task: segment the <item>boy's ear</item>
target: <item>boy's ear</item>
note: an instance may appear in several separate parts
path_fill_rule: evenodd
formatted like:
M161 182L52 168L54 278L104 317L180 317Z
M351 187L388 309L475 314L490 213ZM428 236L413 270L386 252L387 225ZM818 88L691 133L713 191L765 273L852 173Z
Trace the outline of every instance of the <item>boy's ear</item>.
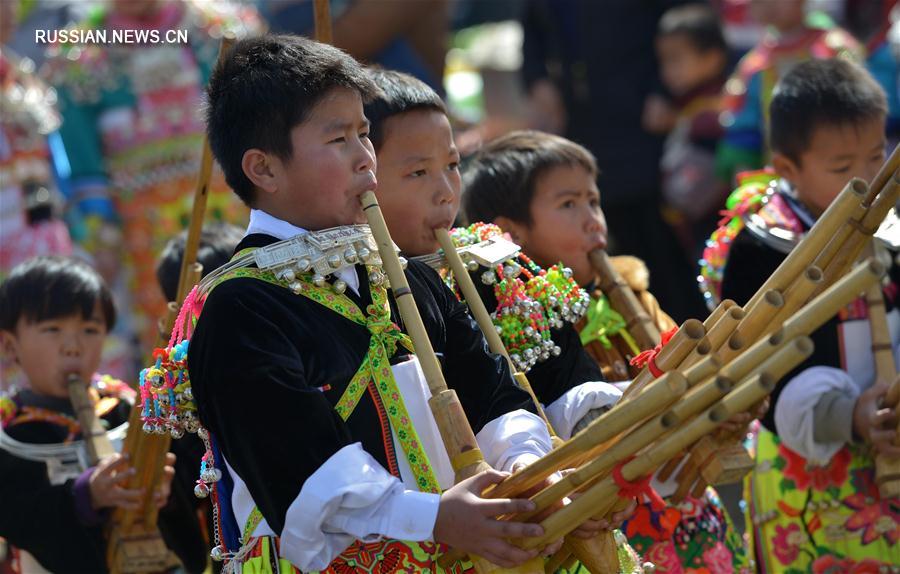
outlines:
M514 242L521 246L527 237L527 226L517 222L505 216L499 216L492 222L508 233Z
M2 330L0 333L0 345L2 345L2 352L4 356L17 362L18 362L17 352L18 342L16 337L11 331Z
M267 193L273 193L277 191L278 187L274 169L272 156L258 149L255 148L246 150L242 158L242 170L246 177L259 189Z
M782 153L774 152L772 158L772 165L776 173L782 178L790 182L795 183L800 171L799 165L794 161Z

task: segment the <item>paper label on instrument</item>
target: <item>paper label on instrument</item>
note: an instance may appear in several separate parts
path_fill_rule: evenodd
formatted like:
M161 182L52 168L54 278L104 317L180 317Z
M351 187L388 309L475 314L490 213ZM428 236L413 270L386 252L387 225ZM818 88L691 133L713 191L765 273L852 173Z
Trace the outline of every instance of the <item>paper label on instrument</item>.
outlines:
M476 261L479 265L487 267L493 267L514 257L520 252L520 247L514 243L498 236L489 239L461 250L461 255L466 254Z

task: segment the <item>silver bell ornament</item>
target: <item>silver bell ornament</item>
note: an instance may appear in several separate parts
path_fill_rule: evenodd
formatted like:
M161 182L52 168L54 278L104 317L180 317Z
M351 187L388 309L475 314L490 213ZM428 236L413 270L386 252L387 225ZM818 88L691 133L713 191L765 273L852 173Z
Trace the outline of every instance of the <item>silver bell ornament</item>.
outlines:
M342 294L346 291L347 287L347 283L342 280L337 280L333 285L334 292L338 294Z
M220 562L224 560L225 556L225 548L220 545L213 548L210 553L211 558L216 562Z
M328 256L327 261L329 265L332 269L337 269L341 267L343 262L340 255L336 254Z
M205 483L199 482L201 483L197 483L194 489L194 495L198 498L202 499L208 497L210 493L209 487Z

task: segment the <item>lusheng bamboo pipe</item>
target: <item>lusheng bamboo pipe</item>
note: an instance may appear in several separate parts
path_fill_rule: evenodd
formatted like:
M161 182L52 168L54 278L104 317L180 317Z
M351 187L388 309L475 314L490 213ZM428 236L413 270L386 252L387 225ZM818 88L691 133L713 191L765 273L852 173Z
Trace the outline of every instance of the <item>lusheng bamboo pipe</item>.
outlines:
M656 468L690 444L712 431L731 416L744 411L771 391L775 383L764 375L746 381L687 425L676 432L670 434L623 466L621 471L624 479L631 482L649 474ZM599 514L605 514L617 501L618 487L610 476L588 489L564 508L554 513L541 522L545 532L543 536L521 540L523 548L537 548L570 532L590 517Z
M688 493L693 494L705 488L710 479L725 469L704 472L714 461L710 460L711 455L718 450L723 441L716 439L714 434L702 438L691 448L688 462L682 466L677 477L678 487L672 498L679 503ZM747 379L762 375L768 376L777 381L810 356L814 349L812 341L808 336L800 336L788 341L783 341L776 345L769 345L768 349L771 355L760 364L755 365L748 371L742 374L741 379ZM733 442L734 437L730 437L732 443L743 449L739 443Z
M707 318L703 323L706 332L708 333L713 327L728 310L737 305L732 299L724 299L719 304Z
M855 178L849 181L800 243L796 246L744 307L748 314L752 314L754 307L759 304L766 293L771 290L783 291L816 257L843 224L847 221L854 210L865 198L868 189L864 181Z
M900 388L900 378L898 380L891 337L887 319L884 297L880 283L873 283L866 291L866 298L871 338L871 346L875 364L876 380L888 382L892 385L892 392L885 398L884 405L896 409L897 401L895 395ZM900 496L900 460L877 454L875 458L876 467L875 480L882 497L889 498ZM874 244L870 244L869 254L875 256ZM895 439L894 444L900 447L900 439Z
M158 510L153 502L154 487L160 482L171 440L170 435L148 435L142 431L140 402L136 402L129 417L129 430L123 445L123 454L129 455L136 472L124 485L128 489L142 488L144 492L138 511L118 509L114 510L110 522L107 550L107 564L112 574L116 574L124 568L129 568L129 559L124 555L134 553L125 549L125 545L139 546L147 563L165 564L167 551L157 530ZM200 168L194 194L190 224L180 271L177 293L179 302L184 299L192 283L191 265L195 263L208 197L213 161L208 139L204 137ZM235 40L227 36L222 39L219 49L218 62L222 61ZM170 331L176 316L170 312L165 322ZM142 516L140 529L134 530L136 516Z
M873 179L870 184L870 189L864 200L864 205L868 206L872 204L881 190L885 187L892 176L900 167L900 145L894 147L894 149Z
M527 520L541 513L566 496L602 478L619 462L657 441L668 432L674 431L732 390L735 384L725 377L715 376L696 386L666 411L634 429L602 453L556 482L531 497L537 508L532 512L516 515L516 519ZM805 337L800 337L779 346L759 367L759 373L775 378L782 376L801 362L812 352L812 341Z
M379 251L401 318L412 341L415 353L419 361L432 396L429 404L458 482L490 468L485 461L476 441L474 434L455 391L448 388L438 361L423 323L374 192L368 191L361 196L361 204ZM542 572L542 563L538 557L516 568L503 570L507 572ZM500 570L485 559L475 556L469 556L475 567L481 574Z
M722 368L720 374L738 381L753 372L761 360L769 351L768 347L776 345L799 336L806 336L812 333L873 283L877 282L885 272L885 267L873 258L860 264L850 273L816 297L787 320L778 331L769 337L760 339ZM694 454L708 447L708 442L691 448ZM698 454L698 458L706 459L708 455ZM686 474L686 480L691 477Z
M67 389L74 412L82 430L82 437L90 466L96 466L103 458L113 455L115 451L96 415L94 405L89 395L88 386L78 374L72 373L67 376Z
M469 470L466 477L488 468L480 454L474 435L460 405L454 390L449 390L413 297L374 192L368 191L361 196L361 203L375 240L403 322L409 334L432 396L430 403L449 454L455 471ZM469 454L467 462L459 457L471 451L478 454Z
M898 170L881 191L861 219L850 221L847 225L851 230L848 238L839 247L833 258L824 269L824 278L823 285L828 285L844 274L847 268L857 260L865 246L889 212L900 199L900 172Z
M314 12L314 32L316 41L328 44L333 44L333 36L330 12L329 0L314 0L313 10Z
M689 319L683 323L666 345L665 344L653 361L659 371L666 372L676 369L705 335L705 329L702 323L695 319ZM613 410L626 401L639 395L648 383L657 378L648 364L638 374L624 392L619 404Z
M759 303L751 311L747 312L735 329L729 341L729 345L720 348L719 353L720 357L726 364L744 350L746 346L757 340L765 329L772 317L778 314L785 306L785 302L781 293L775 290L768 290Z
M660 332L627 283L615 269L607 253L601 249L595 249L589 255L590 261L598 276L600 289L609 298L611 307L625 318L627 330L634 338L641 350L651 349L659 343L661 339Z
M434 233L444 253L449 266L455 277L471 313L475 319L485 337L492 352L505 358L516 381L530 396L538 414L542 419L552 438L555 446L561 442L545 413L542 405L530 384L525 373L518 372L508 353L482 300L447 230L443 228L435 228Z
M593 421L584 429L555 450L509 477L501 483L486 490L485 496L491 498L505 498L534 487L550 475L562 469L569 468L581 457L592 452L595 447L612 439L635 425L659 412L674 401L687 389L687 383L683 376L678 373L670 373L652 382L645 390L640 400L618 405Z

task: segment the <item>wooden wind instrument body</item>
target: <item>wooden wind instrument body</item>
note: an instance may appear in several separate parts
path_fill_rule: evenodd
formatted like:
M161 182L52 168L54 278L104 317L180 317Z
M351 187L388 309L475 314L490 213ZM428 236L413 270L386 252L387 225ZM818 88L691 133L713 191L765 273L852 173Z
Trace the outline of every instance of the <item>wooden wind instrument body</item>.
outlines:
M67 386L69 397L81 429L89 466L95 466L103 459L114 454L115 450L105 431L95 413L95 406L89 394L89 387L78 375L73 373L67 376Z
M624 317L626 324L626 328L636 341L641 350L651 349L659 344L661 335L656 325L627 283L615 269L607 253L601 249L596 249L589 254L590 261L597 274L600 288L609 300L612 308Z
M377 245L388 280L403 322L409 335L432 396L428 402L458 482L490 468L483 456L456 392L448 388L438 361L423 323L389 232L374 192L368 191L361 196L362 207ZM480 557L469 556L478 573L499 572L543 573L542 560L536 558L514 569L501 569Z
M107 552L107 563L112 574L162 571L172 564L171 552L167 548L158 530L158 510L153 501L153 492L163 475L165 460L171 444L171 437L167 434L150 434L142 430L141 405L136 403L129 417L129 430L123 444L123 453L128 455L136 472L126 483L127 489L142 488L144 493L139 510L116 509L111 517ZM203 222L205 215L213 164L213 156L205 136L200 168L194 194L190 224L178 281L177 301L183 301L192 286L198 282L203 269L196 261ZM176 320L178 306L176 302L169 302L166 316L161 322L159 346L164 347ZM233 42L233 38L222 39L218 56L220 62Z

